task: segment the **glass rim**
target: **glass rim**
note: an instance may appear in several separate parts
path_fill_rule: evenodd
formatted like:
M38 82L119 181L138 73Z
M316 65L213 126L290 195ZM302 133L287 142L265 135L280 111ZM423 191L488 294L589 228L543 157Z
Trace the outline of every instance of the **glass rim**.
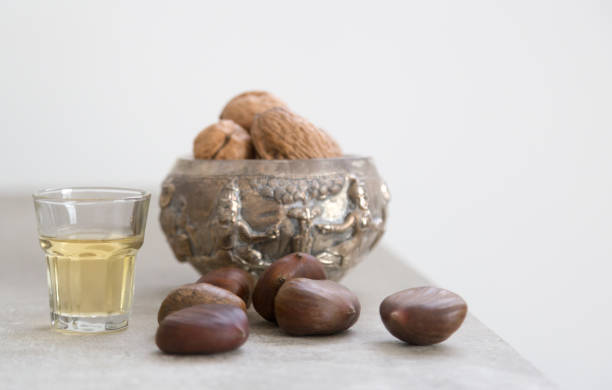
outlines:
M63 187L46 188L35 192L32 196L35 202L64 203L120 202L125 201L140 201L150 199L151 195L149 191L138 189L121 187L99 186L71 186ZM83 197L64 197L67 193L70 194L73 192L84 192L99 193L99 195ZM114 194L111 198L110 194Z

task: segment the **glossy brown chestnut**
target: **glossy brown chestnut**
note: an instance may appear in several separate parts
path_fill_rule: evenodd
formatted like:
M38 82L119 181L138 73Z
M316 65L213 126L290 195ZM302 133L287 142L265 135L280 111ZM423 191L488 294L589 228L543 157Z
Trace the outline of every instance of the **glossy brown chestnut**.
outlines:
M279 259L272 263L260 277L255 287L253 294L253 305L256 311L264 318L269 321L275 322L274 305L274 300L279 289L285 282L293 278L302 277L319 280L326 279L326 275L323 265L313 256L303 253L293 253Z
M156 334L156 344L163 352L171 354L207 354L223 352L238 348L247 340L249 333L248 319L244 311L232 305L220 304L202 304L180 310L168 315L160 324Z
M275 310L277 323L282 330L291 335L301 336L306 335L324 335L337 333L349 329L357 320L360 313L360 304L358 298L347 288L333 281L327 280L315 280L304 278L295 278L285 282L279 290L275 300Z
M384 299L380 306L380 315L385 326L392 335L405 342L416 345L429 345L439 343L450 337L461 325L467 315L467 304L460 296L450 291L434 287L418 287L401 291L391 295Z
M165 298L160 307L158 314L158 322L160 322L168 315L173 312L192 306L200 304L212 304L212 303L232 305L246 311L246 306L243 300L236 295L222 288L206 283L190 283L182 286L174 290Z
M200 278L196 283L208 283L225 289L239 296L245 302L247 309L250 305L251 301L251 296L254 286L254 277L246 271L242 269L234 267L223 267L209 272Z

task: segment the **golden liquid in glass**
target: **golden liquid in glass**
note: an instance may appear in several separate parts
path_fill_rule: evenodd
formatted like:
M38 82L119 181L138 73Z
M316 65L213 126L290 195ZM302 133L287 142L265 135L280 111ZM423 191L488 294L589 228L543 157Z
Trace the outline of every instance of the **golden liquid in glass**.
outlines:
M53 313L64 316L105 316L128 313L130 309L133 295L133 279L135 255L143 242L143 235L118 238L102 239L63 239L40 237L40 245L47 255L48 279L50 291L50 306Z

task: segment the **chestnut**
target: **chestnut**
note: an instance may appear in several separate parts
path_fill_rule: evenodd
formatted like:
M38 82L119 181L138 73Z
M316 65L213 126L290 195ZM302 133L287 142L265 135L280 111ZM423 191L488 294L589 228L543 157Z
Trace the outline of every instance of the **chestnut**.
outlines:
M360 314L360 304L358 298L347 288L331 280L315 280L304 278L295 278L285 282L279 290L275 300L275 311L277 323L282 330L288 334L297 336L312 335L326 335L341 332L351 327L357 320Z
M170 314L161 321L155 337L156 344L163 352L171 354L207 354L223 352L238 348L247 340L249 333L249 327L246 312L234 306L225 304L202 304L183 309Z
M403 290L391 295L384 299L380 306L380 313L383 324L392 335L401 340L414 345L429 345L439 343L450 337L462 325L467 313L467 304L460 296L450 291L434 287L419 287Z
M255 309L262 317L271 322L275 322L274 306L274 301L279 288L288 280L298 277L302 277L319 280L326 279L325 271L323 266L316 257L303 253L292 253L277 260L268 267L260 277L253 292L253 305Z
M208 283L227 290L239 296L245 303L247 308L250 306L251 300L251 296L255 282L253 276L243 269L235 267L222 267L209 272L198 279L196 283Z
M214 303L234 305L246 312L246 306L243 300L236 295L222 288L206 283L190 283L182 286L172 291L168 295L163 301L158 312L158 322L160 322L168 315L173 312L192 306L200 304L210 304Z

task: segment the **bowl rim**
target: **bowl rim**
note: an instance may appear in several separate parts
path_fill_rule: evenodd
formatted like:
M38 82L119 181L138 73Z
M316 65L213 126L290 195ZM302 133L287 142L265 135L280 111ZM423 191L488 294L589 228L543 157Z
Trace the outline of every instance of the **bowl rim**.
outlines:
M290 160L204 160L196 159L189 155L185 155L177 158L171 170L170 175L176 174L184 176L201 177L259 176L297 177L314 177L355 172L369 172L376 171L372 157L349 155L335 158Z
M363 156L350 154L339 157L325 158L299 159L275 159L271 160L261 159L247 159L227 160L205 159L198 159L188 153L180 156L175 160L180 161L184 161L196 163L211 164L234 164L247 162L251 164L262 164L266 165L275 164L285 164L304 163L348 161L365 160L372 160L372 156Z

